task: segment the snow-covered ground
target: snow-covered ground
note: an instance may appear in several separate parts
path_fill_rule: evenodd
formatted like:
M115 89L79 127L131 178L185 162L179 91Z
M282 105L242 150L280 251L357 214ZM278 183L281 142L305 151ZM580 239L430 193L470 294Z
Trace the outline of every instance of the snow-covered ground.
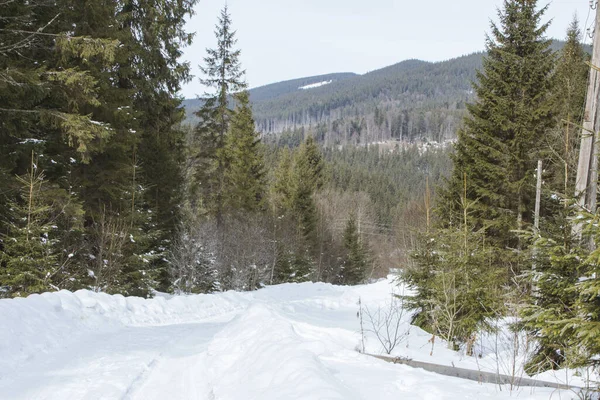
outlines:
M565 399L575 397L572 392L527 388L517 389L512 392L506 387L451 378L404 366L387 363L356 352L362 345L358 317L358 298L372 312L389 303L392 291L399 291L390 279L373 284L354 287L339 287L320 283L288 284L271 287L251 293L228 293L177 297L163 296L148 300L81 291L74 293L64 291L31 296L25 299L0 300L0 399L187 399L227 400L274 399L478 399L482 398ZM399 330L403 337L394 354L424 361L495 371L511 365L509 357L496 362L496 353L504 357L503 349L490 349L489 343L496 343L498 338L487 337L478 344L477 351L481 358L466 357L449 350L437 339L432 350L431 335L408 324L409 315L404 314ZM381 347L372 334L367 334L365 346L368 352L381 353ZM555 375L544 379L561 379Z

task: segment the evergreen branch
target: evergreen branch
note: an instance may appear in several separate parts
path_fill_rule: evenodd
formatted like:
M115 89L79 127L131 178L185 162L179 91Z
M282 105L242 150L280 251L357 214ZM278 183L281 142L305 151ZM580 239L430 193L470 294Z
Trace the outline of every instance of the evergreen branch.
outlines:
M41 27L35 32L27 32L29 36L16 43L2 47L0 47L0 52L6 52L13 51L19 48L25 47L34 40L35 36L40 35L45 35L47 34L42 32L55 21L60 15L59 13L50 20L45 26ZM16 32L13 30L0 29L0 31L9 31Z
M32 110L16 109L12 109L0 108L0 112L15 113L39 113L46 110L35 110L37 109Z
M56 34L37 31L31 31L15 29L6 29L0 28L0 32L22 33L32 35L33 36L37 35L41 36L58 37L62 35L60 34Z

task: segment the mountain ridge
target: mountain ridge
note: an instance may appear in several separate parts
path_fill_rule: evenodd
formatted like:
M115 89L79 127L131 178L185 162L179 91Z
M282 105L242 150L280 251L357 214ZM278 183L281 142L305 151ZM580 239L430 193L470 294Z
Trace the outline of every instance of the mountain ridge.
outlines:
M262 134L279 134L299 130L303 132L309 130L325 145L354 144L394 140L412 141L421 140L442 142L454 138L461 123L468 103L474 100L472 84L481 65L485 52L476 52L447 60L434 62L410 59L362 74L348 73L333 73L278 82L254 88L249 91L257 128ZM202 99L184 100L189 122L194 122L193 112L200 107ZM330 80L328 84L304 90L300 87ZM551 48L556 51L563 47L564 42L554 40Z

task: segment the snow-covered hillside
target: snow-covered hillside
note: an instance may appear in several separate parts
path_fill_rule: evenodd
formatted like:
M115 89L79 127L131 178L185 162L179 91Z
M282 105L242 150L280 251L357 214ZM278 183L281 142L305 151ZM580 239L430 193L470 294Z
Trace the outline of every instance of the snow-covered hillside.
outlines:
M356 352L362 345L358 318L358 298L372 312L390 302L392 290L399 290L388 280L369 285L354 287L338 287L322 283L288 284L271 287L256 292L172 297L163 296L148 300L94 293L88 291L51 293L31 296L25 299L0 300L0 399L212 399L216 400L261 399L453 399L508 398L516 395L506 388L438 375L405 366L390 364ZM482 359L466 357L446 349L444 344L436 341L432 356L431 335L408 324L409 315L404 313L399 330L403 339L393 354L444 364L495 370L502 365L493 359L499 350L491 352L482 341L477 350ZM519 398L547 399L558 394L554 389L517 389ZM373 335L368 333L365 344L367 352L380 353L381 347ZM571 398L566 391L562 398ZM547 375L544 379L558 379Z

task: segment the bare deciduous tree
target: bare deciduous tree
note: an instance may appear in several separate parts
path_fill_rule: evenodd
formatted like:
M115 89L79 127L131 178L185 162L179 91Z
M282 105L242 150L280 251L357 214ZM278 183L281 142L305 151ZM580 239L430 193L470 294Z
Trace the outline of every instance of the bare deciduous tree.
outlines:
M402 343L410 331L401 332L401 328L405 311L403 304L403 296L392 295L392 299L383 306L377 307L377 309L373 310L359 302L360 307L361 323L362 326L362 317L363 315L367 325L366 331L373 333L387 354L391 354L398 344Z

